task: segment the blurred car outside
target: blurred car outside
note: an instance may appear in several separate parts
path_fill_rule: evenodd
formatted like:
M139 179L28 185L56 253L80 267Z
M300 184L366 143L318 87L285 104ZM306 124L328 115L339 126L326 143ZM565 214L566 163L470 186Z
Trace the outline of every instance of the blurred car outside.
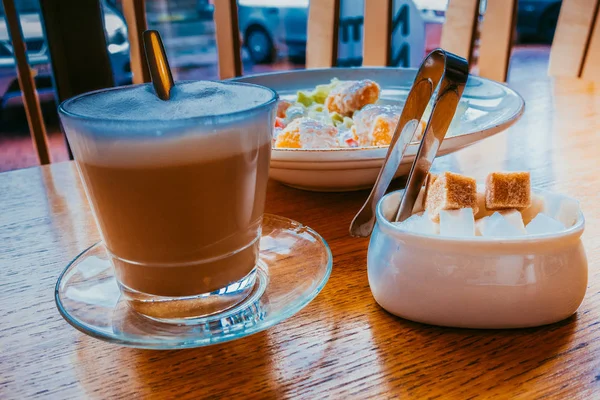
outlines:
M29 63L35 72L35 83L41 100L50 100L54 99L54 93L48 49L41 21L41 13L38 0L16 0L15 4L18 12L26 45ZM124 18L117 9L110 5L106 1L102 1L107 48L111 63L115 80L115 84L120 85L131 83L131 76L128 33ZM21 103L21 92L16 74L15 61L7 25L4 16L4 8L0 2L0 81L1 109L13 103Z
M518 0L516 29L519 40L526 39L547 44L551 43L554 35L560 11L562 0ZM413 0L417 8L421 10L421 14L428 28L427 33L427 49L430 50L439 45L441 38L441 32L442 26L445 20L445 14L448 4L448 0ZM484 15L488 0L480 0L480 14Z
M238 0L239 24L244 44L248 51L252 60L256 63L272 63L279 54L285 54L293 61L303 63L305 58L309 0ZM439 46L439 42L441 35L441 27L444 21L447 4L447 0L413 0L414 4L420 11L425 24L426 34L426 49L430 50Z
M292 61L303 62L305 57L307 20L309 0L238 0L239 16L239 24L244 43L254 63L271 63L280 54L287 54ZM562 0L519 0L516 30L519 38L544 43L551 43L554 34ZM426 52L440 46L442 29L449 0L413 0L425 24L426 38ZM203 11L210 12L212 0L198 0L204 4ZM481 13L484 14L487 0L481 0L480 7Z
M530 38L548 44L552 42L556 28L562 0L519 0L518 6L517 29L518 34L521 39Z
M243 42L253 62L259 64L272 63L279 54L286 54L292 62L303 63L305 58L309 0L238 0L239 26Z
M562 0L519 0L517 9L516 38L517 42L522 42L526 41L534 43L545 44L551 44L554 36L562 2ZM481 0L480 5L480 14L484 15L488 0Z

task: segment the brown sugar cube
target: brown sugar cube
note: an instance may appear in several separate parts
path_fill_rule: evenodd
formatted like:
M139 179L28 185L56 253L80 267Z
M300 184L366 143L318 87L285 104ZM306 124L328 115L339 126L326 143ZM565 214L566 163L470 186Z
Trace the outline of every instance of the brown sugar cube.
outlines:
M509 208L522 209L529 207L531 202L530 176L529 172L494 172L489 174L486 180L486 208L490 210L509 209Z
M427 195L425 209L428 213L432 221L439 222L439 214L441 210L453 210L465 208L471 208L474 214L478 212L477 199L477 191L475 179L455 173L447 172L440 174L430 188Z

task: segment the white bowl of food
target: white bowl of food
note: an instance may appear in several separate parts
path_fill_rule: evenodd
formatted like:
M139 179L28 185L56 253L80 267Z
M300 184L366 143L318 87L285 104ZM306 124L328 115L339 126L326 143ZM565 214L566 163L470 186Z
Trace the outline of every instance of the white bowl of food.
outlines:
M537 203L522 213L527 223L526 230L531 232L513 236L504 235L451 237L421 229L413 229L390 221L402 195L402 191L390 193L379 202L376 213L377 222L370 241L368 253L368 280L374 297L379 305L392 314L417 322L442 326L468 328L519 328L539 326L560 321L574 314L584 298L588 279L588 265L583 245L580 238L584 230L584 218L576 201L568 197L540 190L533 190ZM541 229L538 222L553 219L558 225L553 222ZM545 212L555 216L548 218Z
M374 184L387 152L389 141L415 76L417 69L383 68L331 68L282 72L242 77L235 80L268 86L279 93L282 105L275 125L270 177L292 187L318 191L344 191L368 188ZM452 124L438 154L443 155L451 153L501 131L516 122L523 112L524 101L516 92L496 82L471 76ZM396 176L407 174L418 149L418 141L409 145ZM282 141L281 134L288 139Z

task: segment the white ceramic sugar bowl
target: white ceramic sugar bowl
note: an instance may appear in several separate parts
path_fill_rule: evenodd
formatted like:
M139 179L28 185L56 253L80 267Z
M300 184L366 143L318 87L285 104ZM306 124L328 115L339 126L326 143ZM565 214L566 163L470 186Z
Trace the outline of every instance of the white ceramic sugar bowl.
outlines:
M576 312L585 295L588 277L588 267L585 252L580 238L584 229L584 218L581 212L573 226L560 233L506 239L477 237L469 238L446 238L438 236L417 234L404 231L389 222L393 213L392 208L399 203L401 191L388 194L379 202L376 213L377 223L371 237L368 252L368 278L371 290L377 303L391 313L409 320L441 326L472 328L524 328L553 323L566 318Z

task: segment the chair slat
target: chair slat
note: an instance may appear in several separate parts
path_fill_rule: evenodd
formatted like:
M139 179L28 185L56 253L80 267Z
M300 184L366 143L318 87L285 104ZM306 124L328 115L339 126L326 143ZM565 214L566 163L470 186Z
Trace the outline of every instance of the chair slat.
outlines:
M583 79L595 81L600 81L600 3L597 7L594 25L587 50L581 75Z
M517 0L488 0L481 30L478 65L479 69L479 75L483 77L503 82L507 80L510 58L515 30L517 6Z
M95 90L114 86L114 80L112 68L108 53L103 21L103 13L100 0L40 0L47 41L52 62L54 79L59 100L62 101L79 94Z
M59 101L63 101L71 97L87 92L114 86L114 79L110 59L108 53L103 21L103 13L100 0L40 0L43 24L50 55L56 92ZM69 157L73 158L67 142Z
M337 54L339 26L340 0L311 0L309 7L309 12L307 32L308 31L306 53L306 68L323 68L335 66L337 59Z
M133 83L137 84L151 81L145 55L143 42L141 38L143 33L147 28L147 23L145 5L145 0L122 0L123 11L128 27L128 35L130 46L130 56L131 68L133 76Z
M241 52L237 4L236 0L219 0L214 2L214 19L216 31L216 37L218 53L219 71L220 79L227 79L242 75Z
M440 44L443 49L454 53L466 59L471 62L476 29L479 15L479 4L480 0L450 0L446 13L446 19L443 26Z
M592 0L563 0L553 42L550 54L549 67L549 74L555 76L576 77L580 76L596 12L598 1Z
M364 15L363 56L363 66L389 66L391 58L391 26L393 7L393 0L365 0Z
M16 10L15 5L13 0L3 0L4 10L5 17L13 47L13 52L16 62L17 74L22 93L29 128L32 139L40 164L49 164L50 160L47 136L38 95L35 85L33 74L28 62L23 34L19 16Z

